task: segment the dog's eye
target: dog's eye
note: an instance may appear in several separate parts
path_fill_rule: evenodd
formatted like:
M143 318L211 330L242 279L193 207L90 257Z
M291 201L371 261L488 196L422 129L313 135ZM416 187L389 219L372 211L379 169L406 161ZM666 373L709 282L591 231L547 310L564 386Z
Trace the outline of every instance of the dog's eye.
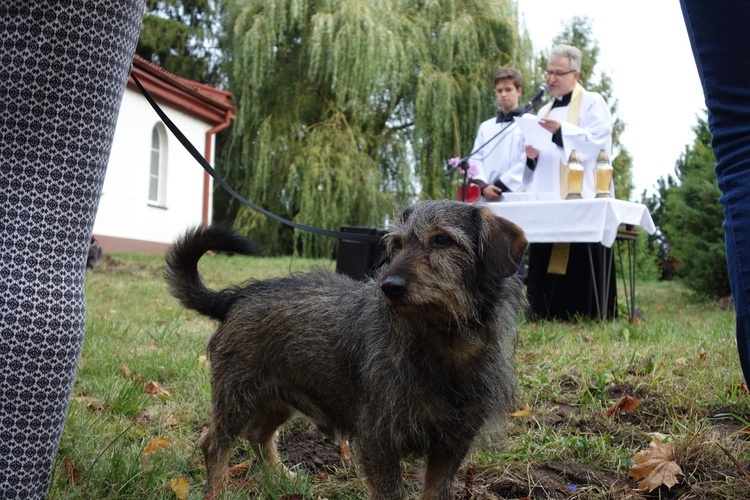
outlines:
M403 244L400 238L395 238L393 239L392 239L390 244L391 248L391 251L394 252L398 250L402 250Z
M450 237L444 234L438 234L432 237L431 246L435 248L444 248L451 245L453 241Z

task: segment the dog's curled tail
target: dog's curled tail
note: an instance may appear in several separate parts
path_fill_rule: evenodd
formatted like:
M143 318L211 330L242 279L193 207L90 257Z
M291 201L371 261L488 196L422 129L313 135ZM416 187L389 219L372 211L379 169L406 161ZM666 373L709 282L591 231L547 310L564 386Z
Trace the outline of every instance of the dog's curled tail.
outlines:
M204 285L199 275L197 264L202 255L210 250L250 255L259 254L258 250L251 242L232 231L214 226L201 226L190 229L174 242L166 256L166 268L165 277L171 292L185 307L193 309L202 314L222 321L226 318L230 308L237 298L238 289L232 288L217 292L209 289Z

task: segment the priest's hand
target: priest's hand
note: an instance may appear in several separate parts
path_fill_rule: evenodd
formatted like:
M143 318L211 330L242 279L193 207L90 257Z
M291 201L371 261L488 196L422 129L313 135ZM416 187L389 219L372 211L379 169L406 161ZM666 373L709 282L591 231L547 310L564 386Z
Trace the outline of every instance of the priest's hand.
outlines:
M492 184L483 187L481 192L484 197L489 201L498 201L503 191L498 187Z
M526 154L527 158L534 159L534 160L538 158L539 154L539 150L530 145L526 145L524 149Z
M540 119L539 123L543 128L547 130L553 134L557 133L560 129L561 126L560 121L547 118L543 118L545 119Z

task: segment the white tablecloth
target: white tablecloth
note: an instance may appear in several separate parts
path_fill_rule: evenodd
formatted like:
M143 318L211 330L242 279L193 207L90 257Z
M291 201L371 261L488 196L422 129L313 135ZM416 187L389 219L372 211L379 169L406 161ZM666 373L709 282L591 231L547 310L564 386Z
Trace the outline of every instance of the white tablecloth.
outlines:
M505 202L490 203L486 204L495 214L513 222L523 229L529 242L536 243L588 242L593 243L598 242L607 247L612 247L621 224L639 226L652 235L655 231L655 226L647 207L641 204L610 198L543 201Z

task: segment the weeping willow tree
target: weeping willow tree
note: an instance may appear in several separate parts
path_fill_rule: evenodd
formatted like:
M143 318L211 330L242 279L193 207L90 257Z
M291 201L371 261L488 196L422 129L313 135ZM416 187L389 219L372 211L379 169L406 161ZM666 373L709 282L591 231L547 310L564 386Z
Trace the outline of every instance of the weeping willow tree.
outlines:
M467 154L478 124L494 112L491 77L498 65L513 62L518 37L516 16L511 2L492 0L457 1L391 0L229 0L225 18L233 66L229 83L239 105L232 138L228 146L226 178L250 199L279 215L313 226L335 229L342 225L380 226L397 205L419 198L441 198L454 193L444 175L446 158ZM244 207L236 207L235 226L251 234L274 253L295 251L308 256L330 256L334 241L285 228Z

